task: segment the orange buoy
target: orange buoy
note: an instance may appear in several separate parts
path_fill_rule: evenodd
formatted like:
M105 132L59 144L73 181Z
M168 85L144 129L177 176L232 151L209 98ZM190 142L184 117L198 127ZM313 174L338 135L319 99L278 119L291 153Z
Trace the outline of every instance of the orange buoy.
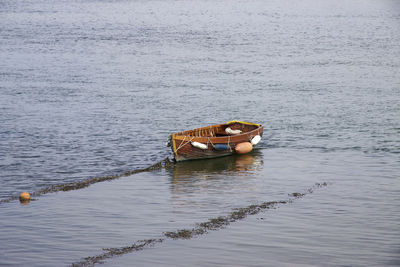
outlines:
M244 143L240 143L236 145L235 149L236 153L240 154L244 154L249 152L252 151L253 146L252 145L250 142L242 142Z
M27 192L22 192L19 197L20 202L29 202L30 200L30 194Z

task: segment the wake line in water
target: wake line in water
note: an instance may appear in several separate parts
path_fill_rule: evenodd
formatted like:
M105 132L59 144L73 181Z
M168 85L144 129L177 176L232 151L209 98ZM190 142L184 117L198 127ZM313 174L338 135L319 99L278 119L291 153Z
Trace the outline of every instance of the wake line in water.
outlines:
M174 163L167 157L166 158L146 168L127 171L121 174L107 176L101 177L95 177L86 179L81 181L68 183L64 184L55 185L45 188L39 190L31 193L31 197L37 197L45 194L58 192L61 191L66 191L77 190L82 189L88 187L93 184L101 182L114 180L125 176L129 176L135 174L160 169ZM14 196L7 199L0 200L0 204L3 203L8 203L15 200L17 200L20 198L18 196Z
M210 231L214 231L222 229L229 225L229 224L243 219L250 215L254 215L266 210L277 208L282 205L291 203L296 199L304 197L305 195L313 193L315 189L326 187L328 184L325 182L321 183L316 183L311 187L302 193L296 193L289 194L288 200L264 202L260 204L252 205L243 208L235 209L229 214L225 216L220 216L216 218L212 218L205 222L196 224L195 228L187 229L182 229L170 232L164 232L163 237L156 239L149 239L136 241L132 245L118 248L103 248L104 253L97 255L84 258L80 261L72 264L71 266L74 267L93 266L95 264L100 264L105 262L105 260L113 257L122 255L141 250L153 246L158 243L162 243L167 239L190 239L196 236L207 234Z

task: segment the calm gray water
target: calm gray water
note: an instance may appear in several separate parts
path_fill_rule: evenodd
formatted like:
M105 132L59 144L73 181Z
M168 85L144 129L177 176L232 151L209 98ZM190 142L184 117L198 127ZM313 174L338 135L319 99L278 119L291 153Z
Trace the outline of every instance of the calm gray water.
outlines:
M265 127L264 137L257 150L249 155L181 164L93 185L85 189L42 195L28 205L22 205L17 201L0 204L0 266L66 266L103 253L103 248L121 248L142 240L165 237L164 232L192 228L197 224L253 204L288 199L288 194L305 191L316 183L327 182L327 186L294 201L246 218L221 229L187 240L168 239L151 247L105 260L105 266L373 266L400 265L400 3L396 1L295 0L247 1L232 0L210 1L188 1L0 0L0 200L6 200L24 191L32 192L55 185L108 175L115 175L149 166L172 154L164 144L171 132L237 119L262 123Z

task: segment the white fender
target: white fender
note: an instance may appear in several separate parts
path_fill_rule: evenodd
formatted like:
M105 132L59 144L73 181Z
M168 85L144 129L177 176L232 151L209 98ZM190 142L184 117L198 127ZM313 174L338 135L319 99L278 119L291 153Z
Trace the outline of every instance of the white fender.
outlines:
M195 142L191 142L191 143L193 146L204 150L208 148L209 147L205 144L197 142L193 141Z
M260 142L261 138L261 136L259 135L254 136L251 140L251 144L254 145L258 144Z
M239 130L233 130L229 127L228 126L225 130L226 133L231 134L239 134L243 131Z

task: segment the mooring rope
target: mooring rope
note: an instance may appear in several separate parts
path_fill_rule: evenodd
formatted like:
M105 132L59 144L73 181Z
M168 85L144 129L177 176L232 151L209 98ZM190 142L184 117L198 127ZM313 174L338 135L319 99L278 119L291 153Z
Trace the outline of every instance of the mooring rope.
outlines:
M191 139L186 142L186 143L184 142L186 138L186 135L185 135L183 140L181 142L178 148L174 151L175 153L181 148L192 141L194 138L194 136L190 138Z
M96 177L85 179L81 181L74 182L63 184L58 184L47 187L31 193L31 196L36 197L49 193L53 193L61 191L66 191L77 190L85 188L93 184L106 181L114 180L122 177L144 172L160 169L174 163L167 157L162 160L150 166L145 168L127 171L121 174L105 176L101 177ZM7 199L1 199L0 203L8 203L15 200L17 200L20 198L17 196L13 196Z
M182 229L170 232L164 232L162 237L135 241L132 245L123 247L111 248L103 248L103 253L95 256L84 257L81 261L72 263L73 267L93 266L95 264L99 264L104 263L106 259L108 259L144 249L156 245L157 243L161 243L168 239L189 239L206 234L210 231L214 231L222 229L233 223L243 219L250 215L255 215L261 212L280 207L280 206L289 204L294 202L294 201L314 192L314 190L325 187L329 184L325 182L321 183L316 183L311 187L302 193L295 192L287 195L290 197L284 200L273 201L269 201L258 204L248 205L250 206L235 209L227 215L209 219L208 221L196 224L194 228Z

